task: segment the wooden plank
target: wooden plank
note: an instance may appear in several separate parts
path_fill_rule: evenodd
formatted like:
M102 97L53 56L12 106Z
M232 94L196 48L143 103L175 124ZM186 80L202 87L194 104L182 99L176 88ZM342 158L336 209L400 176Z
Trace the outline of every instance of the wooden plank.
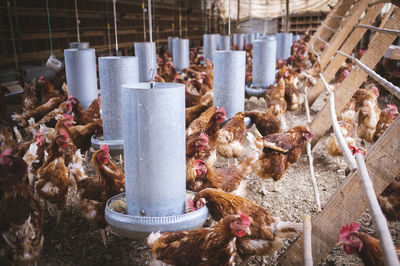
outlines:
M368 204L363 187L361 183L358 170L349 175L342 183L338 189L331 198L325 205L322 213L318 214L312 221L312 242L314 263L318 264L324 259L338 240L339 232L343 225L354 221L360 217L368 207ZM398 133L400 130L400 118L399 116L369 151L365 158L368 171L371 179L374 185L374 190L378 196L400 172L400 158L398 155L400 151L400 138ZM285 253L280 260L279 265L303 265L303 235L301 235L291 246Z
M320 63L323 70L329 62L336 51L343 43L353 29L354 25L359 21L362 14L368 7L369 0L361 0L353 6L349 12L350 16L345 19L343 23L343 27L338 31L334 35L320 57Z
M341 6L339 11L337 13L333 19L333 22L329 24L322 24L324 27L320 35L320 38L324 40L330 40L331 38L334 34L334 32L326 27L326 26L336 29L340 30L340 27L344 25L344 21L348 18L347 16L351 14L346 15L353 4L353 7L356 1L349 0L351 1L344 1L343 5ZM321 48L323 43L319 40L317 40L314 44L314 49L316 49L316 51L320 51Z
M389 18L390 18L396 7L395 5L392 5L389 10L386 14L384 18L382 20L379 26L381 28L383 28L385 24L386 24ZM370 44L377 36L375 33L370 41Z
M367 77L367 74L357 66L355 67L341 84L335 93L335 108L338 115L344 108L347 103ZM370 42L369 48L360 61L370 68L373 69L378 62L383 56L388 48L393 42L397 36L381 33L375 33L380 35L371 43ZM331 125L329 110L329 103L327 103L317 115L311 125L311 129L314 133L312 144L313 148L318 141L319 141L329 128ZM400 8L396 8L393 17L390 18L384 27L397 30L400 29Z
M366 29L357 28L353 30L353 31L342 46L340 50L345 53L350 54L354 49L366 31ZM328 83L334 78L336 73L341 66L345 59L346 58L336 53L334 59L328 64L323 73L325 79ZM380 4L369 8L366 14L362 19L360 23L365 24L370 24L374 22L384 4ZM318 79L317 83L313 86L308 95L308 101L311 107L313 103L324 90L322 81Z
M318 36L324 39L327 39L331 36L325 36L330 33L328 32L329 30L325 28L325 25L330 27L332 28L336 28L339 24L339 23L342 19L338 16L344 16L347 11L349 1L344 1L344 0L335 5L335 6L328 15L319 27L310 40L309 43L310 44L316 45L317 38Z

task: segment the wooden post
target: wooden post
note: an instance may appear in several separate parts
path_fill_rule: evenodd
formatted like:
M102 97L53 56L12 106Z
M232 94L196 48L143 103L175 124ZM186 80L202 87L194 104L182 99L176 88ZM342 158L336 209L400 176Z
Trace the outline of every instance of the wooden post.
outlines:
M351 8L349 17L347 17L343 23L343 27L334 34L329 43L329 44L322 53L320 63L323 70L331 60L331 58L343 43L353 29L354 25L358 22L362 14L368 7L369 0L360 0Z
M359 171L355 171L346 178L328 202L325 204L323 212L317 215L312 222L312 237L313 255L314 263L317 264L323 260L338 240L339 232L343 225L353 222L357 219L364 213L368 206L359 175ZM400 116L393 123L379 139L369 151L366 157L366 164L377 195L381 194L384 189L393 181L400 171L400 158L398 155L400 151L400 140L398 132L400 131ZM303 265L303 234L291 245L279 261L279 265Z
M338 28L340 22L344 20L341 16L344 16L348 10L349 7L353 0L343 0L335 6L333 10L332 10L321 24L310 40L309 44L313 44L319 51L321 44L317 37L319 36L321 38L325 40L329 39L333 34L334 33L325 27L326 26L327 26L331 28Z
M335 107L337 115L341 113L347 103L357 90L362 83L366 80L367 74L360 67L356 66L355 67L335 92ZM383 56L388 48L393 42L397 36L381 33L375 33L380 35L371 43L370 42L369 48L360 61L370 68L373 68ZM315 133L312 142L313 148L318 141L319 141L329 128L331 124L329 112L329 104L327 103L318 114L315 118L311 126L311 130ZM389 19L384 28L393 29L400 29L400 8L397 8L394 13L393 17Z
M358 28L353 30L353 31L341 48L341 51L350 54L356 46L366 31L367 30ZM343 56L336 54L334 58L328 65L325 69L323 74L325 78L328 83L334 78L336 73L342 64L346 60ZM360 22L364 24L368 24L373 23L380 12L383 5L378 5L368 9L366 14ZM316 84L312 88L309 93L308 98L310 105L314 104L313 103L324 90L323 82L319 79Z

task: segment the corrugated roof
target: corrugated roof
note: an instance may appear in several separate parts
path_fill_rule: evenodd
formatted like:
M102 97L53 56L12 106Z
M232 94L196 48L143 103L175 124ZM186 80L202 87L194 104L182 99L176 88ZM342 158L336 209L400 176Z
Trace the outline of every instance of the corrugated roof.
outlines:
M279 17L285 14L286 0L240 0L240 19L245 18L250 16L256 18L274 18ZM337 0L291 0L289 5L289 9L291 14L298 14L312 12L328 12L331 10L328 5L333 6L339 1ZM229 0L219 0L219 6L221 13L222 18L227 20L229 12ZM231 10L230 14L232 20L237 18L237 8L238 0L230 0L231 4Z

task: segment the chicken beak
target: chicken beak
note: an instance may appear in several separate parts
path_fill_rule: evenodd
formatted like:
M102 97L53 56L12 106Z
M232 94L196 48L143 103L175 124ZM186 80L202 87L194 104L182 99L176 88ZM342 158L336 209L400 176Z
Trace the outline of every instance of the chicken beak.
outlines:
M343 245L343 243L340 239L335 245L335 247Z
M251 232L250 227L248 227L243 231L245 231L247 235L251 235Z

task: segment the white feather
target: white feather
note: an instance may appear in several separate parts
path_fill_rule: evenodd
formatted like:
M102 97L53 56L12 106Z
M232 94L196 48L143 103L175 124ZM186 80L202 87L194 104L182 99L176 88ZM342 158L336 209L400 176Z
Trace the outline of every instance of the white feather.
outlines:
M147 241L147 243L151 248L158 239L159 238L161 237L161 233L159 232L153 232L148 236Z

